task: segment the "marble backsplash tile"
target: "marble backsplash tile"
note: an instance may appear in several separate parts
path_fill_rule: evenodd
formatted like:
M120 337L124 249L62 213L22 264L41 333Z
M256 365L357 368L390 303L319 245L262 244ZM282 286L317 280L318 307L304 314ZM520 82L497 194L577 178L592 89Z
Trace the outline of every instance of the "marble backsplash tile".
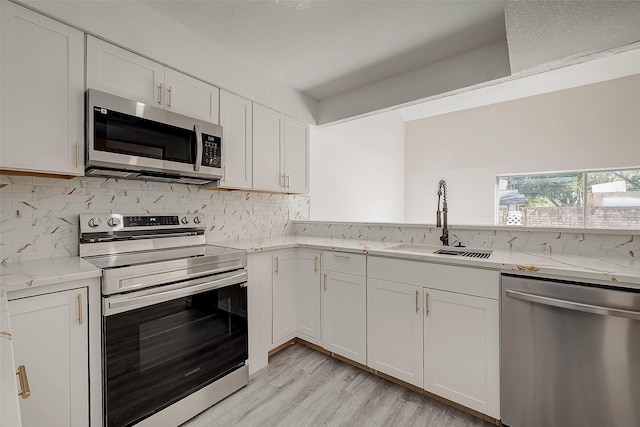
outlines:
M86 213L118 212L127 214L162 213L202 213L205 220L207 241L255 239L266 239L290 234L291 220L309 220L309 197L305 195L272 194L241 191L209 190L187 185L94 178L59 179L1 175L0 180L0 262L4 263L73 255L78 255L78 215Z
M632 230L621 232L562 230L520 230L515 228L507 229L503 227L451 227L449 239L452 246L459 242L468 247L546 254L571 254L620 259L624 262L640 258L640 230ZM291 235L322 237L340 239L352 239L436 245L440 245L441 228L425 225L356 223L341 223L302 221L295 221L291 230Z

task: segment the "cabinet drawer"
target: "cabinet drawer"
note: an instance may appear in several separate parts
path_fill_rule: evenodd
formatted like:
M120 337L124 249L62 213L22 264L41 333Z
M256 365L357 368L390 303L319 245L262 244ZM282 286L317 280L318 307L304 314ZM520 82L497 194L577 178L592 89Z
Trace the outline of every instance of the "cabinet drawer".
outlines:
M367 276L380 279L419 286L494 299L499 299L500 289L499 290L500 277L499 273L495 271L425 262L369 256Z
M363 276L366 275L366 255L329 251L323 251L323 264L324 270L333 271Z

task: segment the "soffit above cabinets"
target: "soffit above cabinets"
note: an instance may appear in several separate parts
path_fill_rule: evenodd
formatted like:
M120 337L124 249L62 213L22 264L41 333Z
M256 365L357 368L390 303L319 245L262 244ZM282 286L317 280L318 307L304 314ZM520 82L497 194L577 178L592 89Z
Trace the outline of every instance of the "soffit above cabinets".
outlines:
M640 46L640 1L554 2L497 0L421 1L384 0L371 1L281 0L157 1L147 0L108 1L21 0L30 6L71 24L232 92L309 123L323 125L425 102L480 86L499 83L508 78L545 72L583 61L588 56L623 47ZM288 7L299 3L305 3L302 8Z

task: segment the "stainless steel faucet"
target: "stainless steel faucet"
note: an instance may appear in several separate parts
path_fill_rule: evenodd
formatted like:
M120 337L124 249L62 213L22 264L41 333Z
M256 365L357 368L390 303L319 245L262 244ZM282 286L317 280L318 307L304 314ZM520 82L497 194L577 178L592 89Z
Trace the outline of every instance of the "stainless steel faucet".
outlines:
M443 229L440 239L445 247L449 245L449 238L447 218L448 214L447 199L447 194L446 183L444 180L440 180L438 186L438 203L437 216L436 227L442 227ZM442 211L441 213L440 209L440 204L441 196L443 196Z

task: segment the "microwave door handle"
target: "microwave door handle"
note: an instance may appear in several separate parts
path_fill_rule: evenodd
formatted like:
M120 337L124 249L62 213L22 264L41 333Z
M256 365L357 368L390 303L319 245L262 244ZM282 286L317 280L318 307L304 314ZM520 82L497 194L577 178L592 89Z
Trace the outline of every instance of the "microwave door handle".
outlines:
M200 126L197 124L194 125L194 130L196 134L196 158L194 166L194 171L199 171L202 163L203 150L203 146L202 135L200 131Z

